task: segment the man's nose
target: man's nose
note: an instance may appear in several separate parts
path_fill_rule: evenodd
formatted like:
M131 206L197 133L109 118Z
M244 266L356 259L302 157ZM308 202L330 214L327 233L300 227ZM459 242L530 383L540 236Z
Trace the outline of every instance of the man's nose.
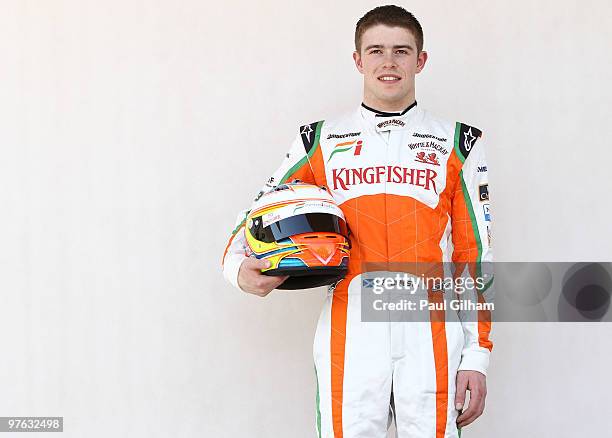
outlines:
M392 52L387 52L384 57L384 64L386 67L390 67L397 66L394 55Z

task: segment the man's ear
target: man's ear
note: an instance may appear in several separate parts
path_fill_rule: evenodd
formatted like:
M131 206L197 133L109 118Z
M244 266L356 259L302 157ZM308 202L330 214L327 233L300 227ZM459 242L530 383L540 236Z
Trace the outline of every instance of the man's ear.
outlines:
M423 69L425 65L428 58L428 55L426 51L421 51L418 56L417 59L417 66L416 73L420 73Z
M355 51L353 53L353 58L356 66L359 72L363 74L364 73L363 69L362 60L359 52Z

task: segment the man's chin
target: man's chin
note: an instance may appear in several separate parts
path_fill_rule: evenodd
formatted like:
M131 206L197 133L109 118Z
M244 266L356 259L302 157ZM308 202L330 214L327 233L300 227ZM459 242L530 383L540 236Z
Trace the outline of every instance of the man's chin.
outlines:
M392 104L396 103L401 102L407 98L408 94L409 93L379 93L377 96L378 100L386 104Z

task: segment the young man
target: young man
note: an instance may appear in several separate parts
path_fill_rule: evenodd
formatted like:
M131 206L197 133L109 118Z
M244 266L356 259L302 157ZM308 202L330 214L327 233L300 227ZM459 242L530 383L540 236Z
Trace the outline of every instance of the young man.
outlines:
M364 264L371 262L440 262L451 259L455 262L482 262L491 260L489 229L487 170L480 130L462 123L453 123L438 119L420 108L415 101L415 75L422 71L427 61L421 26L413 15L398 6L381 6L369 12L357 22L353 59L358 70L364 77L363 103L357 110L337 118L301 126L293 144L280 168L270 178L263 190L294 179L328 187L345 215L350 230L351 254L347 276L329 291L315 334L314 355L318 386L317 403L317 436L329 438L386 438L390 406L394 408L397 433L400 438L430 438L457 437L459 427L472 423L483 411L486 392L486 371L492 346L488 338L490 327L489 321L464 321L456 324L434 321L428 324L393 322L361 322L361 279ZM246 292L265 296L285 279L265 276L260 271L268 262L246 256L243 211L224 254L224 274L231 283ZM470 393L469 405L464 407L467 389Z

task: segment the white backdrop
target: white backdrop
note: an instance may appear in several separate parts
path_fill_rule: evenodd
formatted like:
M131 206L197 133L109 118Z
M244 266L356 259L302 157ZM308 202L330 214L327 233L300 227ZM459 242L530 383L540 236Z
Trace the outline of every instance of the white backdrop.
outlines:
M362 1L321 2L118 0L2 0L0 18L0 340L0 415L65 416L65 437L313 437L315 387L310 345L324 291L275 293L263 300L232 290L221 278L219 262L238 209L246 207L269 173L279 164L299 125L322 119L360 104L362 81L351 60L354 24L376 2ZM612 261L610 149L612 5L604 0L398 2L420 18L430 59L417 84L417 101L436 114L479 126L487 137L497 260ZM599 436L609 428L609 324L497 324L486 414L464 433L466 437Z

